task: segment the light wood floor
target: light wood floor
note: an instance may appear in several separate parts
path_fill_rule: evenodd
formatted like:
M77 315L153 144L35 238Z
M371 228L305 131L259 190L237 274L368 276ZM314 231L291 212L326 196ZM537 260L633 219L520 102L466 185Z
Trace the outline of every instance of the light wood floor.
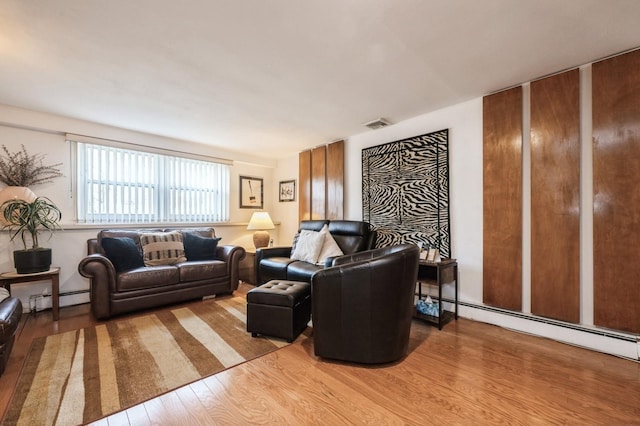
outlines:
M96 422L102 425L121 425L296 424L515 424L640 425L640 364L544 339L508 331L491 325L461 319L445 326L443 330L415 321L412 326L409 356L396 364L371 367L325 361L314 356L312 333L310 328L290 346L181 388ZM26 316L6 371L0 379L0 413L4 413L32 338L83 327L97 323L90 317L88 304L60 309L60 322L52 324L50 311ZM242 285L239 294L243 294L247 287Z

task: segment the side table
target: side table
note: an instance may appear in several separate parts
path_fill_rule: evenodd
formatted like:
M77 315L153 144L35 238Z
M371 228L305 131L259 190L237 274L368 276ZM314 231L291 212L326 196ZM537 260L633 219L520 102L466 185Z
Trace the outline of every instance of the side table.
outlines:
M53 321L59 321L59 277L60 267L53 267L47 271L37 273L23 274L19 274L16 272L5 272L0 275L0 285L6 288L11 292L11 285L19 283L34 282L47 280L51 280L52 286L51 291L52 303Z
M245 250L245 257L240 261L239 268L239 273L240 279L244 282L255 285L257 284L256 261L256 254L255 250L251 250L247 249L249 250Z
M419 260L419 268L417 282L417 295L419 300L427 295L423 292L423 285L430 286L436 286L438 289L437 299L438 303L438 316L436 317L415 312L414 317L428 322L437 324L440 331L444 323L451 321L451 317L458 319L458 292L459 286L458 265L456 259L444 259L439 262L430 262L423 260ZM442 286L452 283L455 285L454 290L454 312L445 311L443 308Z

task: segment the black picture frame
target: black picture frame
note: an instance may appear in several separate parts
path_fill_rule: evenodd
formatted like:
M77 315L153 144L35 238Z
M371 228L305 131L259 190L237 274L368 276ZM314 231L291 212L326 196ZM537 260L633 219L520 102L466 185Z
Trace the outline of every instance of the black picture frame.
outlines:
M279 202L292 202L296 200L296 180L289 180L285 181L279 181Z
M264 195L263 197L264 182L262 178L247 176L239 176L239 208L244 209L264 209Z

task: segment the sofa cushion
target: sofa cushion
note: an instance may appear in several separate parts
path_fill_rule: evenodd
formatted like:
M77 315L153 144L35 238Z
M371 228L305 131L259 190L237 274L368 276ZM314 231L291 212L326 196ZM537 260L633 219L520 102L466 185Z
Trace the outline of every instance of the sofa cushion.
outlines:
M0 287L0 302L9 297L10 297L10 293L9 292L6 288L2 287Z
M206 260L204 261L190 261L177 264L176 266L179 272L179 278L181 282L188 282L223 277L227 274L227 265L225 262L218 260Z
M179 272L176 266L163 265L165 266L144 267L132 270L118 275L116 281L117 291L128 291L141 289L158 287L176 284L179 282Z
M185 255L188 261L215 260L216 258L216 251L218 243L222 238L203 237L189 232L183 232L183 239Z
M177 263L186 261L184 249L182 232L176 231L170 232L140 233L140 242L142 246L144 262L146 266L168 265L172 265Z
M327 258L332 257L341 256L344 254L328 230L328 226L326 224L320 232L324 237L323 245L319 255L316 263L319 264L324 265Z
M126 237L104 237L102 240L102 247L106 256L112 263L118 273L145 266L142 255L136 243L132 238Z
M319 232L307 230L302 230L297 240L296 247L292 250L291 259L295 260L299 260L311 263L316 263L324 241L324 235Z
M318 265L302 261L294 261L288 265L287 270L287 280L298 281L311 282L311 276L317 271L323 269L323 267Z
M287 273L287 266L294 261L288 257L271 257L269 258L265 258L260 261L259 269L260 273L259 278L260 282L264 283L265 282L272 279L286 279Z

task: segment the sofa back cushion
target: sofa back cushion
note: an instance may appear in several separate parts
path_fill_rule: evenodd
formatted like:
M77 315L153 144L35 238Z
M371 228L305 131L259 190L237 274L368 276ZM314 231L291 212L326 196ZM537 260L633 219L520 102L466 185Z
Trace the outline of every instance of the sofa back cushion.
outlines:
M101 254L106 255L102 242L102 238L131 238L139 249L140 253L142 253L142 247L140 243L139 232L141 231L134 229L107 229L99 231L97 236L99 251ZM145 232L159 232L159 229L150 229Z
M208 236L207 237L199 235L196 233L182 231L185 255L188 261L193 261L214 260L217 258L216 253L218 243L222 238L215 238Z
M103 237L101 240L103 249L107 257L115 267L116 273L125 272L137 268L145 266L141 252L135 241L129 237Z
M140 242L142 246L144 262L146 266L171 265L186 261L186 259L183 242L183 234L179 231L173 231L171 232L157 232L149 233L145 232L140 234Z
M370 225L369 223L360 221L334 220L329 222L329 231L344 254L349 254L370 249L373 243L372 238L373 237Z

